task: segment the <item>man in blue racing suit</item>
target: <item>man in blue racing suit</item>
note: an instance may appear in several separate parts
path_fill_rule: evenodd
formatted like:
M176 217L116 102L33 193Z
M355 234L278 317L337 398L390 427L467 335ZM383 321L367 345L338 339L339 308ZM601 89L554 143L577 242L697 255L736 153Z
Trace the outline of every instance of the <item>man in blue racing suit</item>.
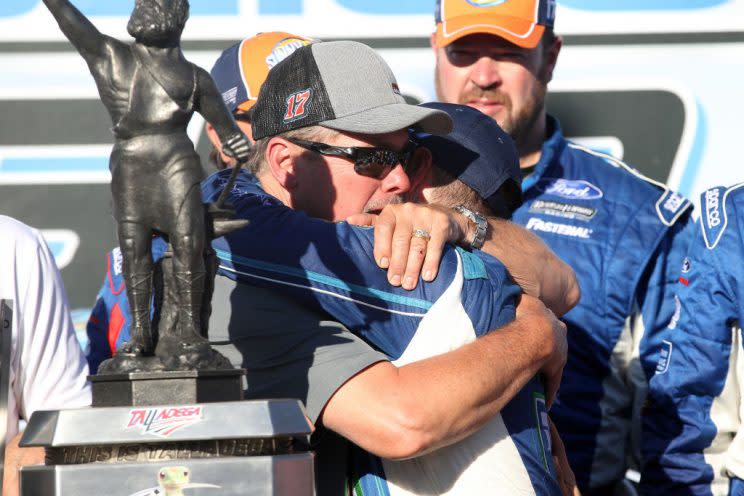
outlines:
M465 0L438 0L436 11L436 32L431 36L436 58L436 85L439 101L471 105L492 117L513 137L519 151L524 202L512 219L542 237L549 247L575 269L583 297L577 306L563 317L568 327L569 357L560 388L560 396L551 412L565 445L582 494L611 494L616 489L633 491L623 480L628 467L638 465L639 414L648 378L652 375L662 331L673 311L671 292L686 243L679 234L688 223L690 203L658 182L650 180L618 160L565 140L558 121L546 113L545 98L563 41L553 33L555 2L551 0L514 0L507 2L469 2Z
M741 324L744 320L744 276L742 272L744 254L744 183L729 188L717 187L702 193L700 224L681 269L675 300L676 310L668 325L669 333L661 344L658 364L649 385L648 401L643 412L643 451L644 467L641 483L642 494L655 495L678 494L727 496L744 495L744 353Z

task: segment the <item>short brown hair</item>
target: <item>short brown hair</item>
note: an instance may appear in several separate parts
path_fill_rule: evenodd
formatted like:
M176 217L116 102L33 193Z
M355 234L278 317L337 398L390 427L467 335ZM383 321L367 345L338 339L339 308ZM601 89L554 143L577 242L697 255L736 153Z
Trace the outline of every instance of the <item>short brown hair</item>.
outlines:
M485 216L493 216L494 212L485 200L469 186L434 164L431 171L431 196L430 201L435 204L451 208L462 205Z
M293 130L260 139L256 141L244 166L244 168L248 169L252 174L257 175L262 172L265 166L265 157L269 141L273 138L278 137L286 139L293 138L309 140L318 139L326 139L332 136L336 131L318 125L314 125Z

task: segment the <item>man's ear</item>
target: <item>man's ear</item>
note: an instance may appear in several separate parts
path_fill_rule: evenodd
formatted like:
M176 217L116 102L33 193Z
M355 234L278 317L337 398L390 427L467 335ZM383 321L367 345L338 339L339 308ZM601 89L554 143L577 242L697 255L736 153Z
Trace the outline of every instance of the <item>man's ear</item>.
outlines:
M287 191L292 191L297 185L297 177L295 173L295 159L292 155L288 140L277 137L271 139L267 145L266 154L266 163L271 174L277 182Z
M419 146L416 150L411 160L409 168L412 172L409 178L411 185L410 190L413 197L418 201L423 201L423 190L431 185L431 170L433 166L433 159L430 151L427 147Z
M430 45L434 52L434 53L436 57L437 53L438 48L436 44L436 32L433 32L430 37Z
M544 62L544 82L547 83L552 80L553 72L556 66L558 57L562 46L562 38L556 35L551 46L546 53L546 59Z

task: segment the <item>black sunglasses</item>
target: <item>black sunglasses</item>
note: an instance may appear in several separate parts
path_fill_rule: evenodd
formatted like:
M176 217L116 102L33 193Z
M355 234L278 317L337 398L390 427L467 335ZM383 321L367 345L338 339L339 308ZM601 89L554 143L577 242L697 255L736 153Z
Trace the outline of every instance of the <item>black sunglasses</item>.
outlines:
M402 151L398 152L382 147L343 147L330 145L323 143L293 138L286 139L296 145L323 155L342 157L354 161L354 172L361 175L378 179L382 179L399 163L406 169L417 147L416 143L409 139Z

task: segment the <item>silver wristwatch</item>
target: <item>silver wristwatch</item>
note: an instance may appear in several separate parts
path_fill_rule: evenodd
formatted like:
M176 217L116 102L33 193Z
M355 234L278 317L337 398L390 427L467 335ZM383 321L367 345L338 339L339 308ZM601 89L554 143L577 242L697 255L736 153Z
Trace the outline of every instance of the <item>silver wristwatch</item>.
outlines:
M482 247L484 243L488 229L488 223L485 217L476 212L473 211L463 205L459 205L454 209L467 218L475 224L475 232L473 238L470 242L470 247L474 249L478 249Z

